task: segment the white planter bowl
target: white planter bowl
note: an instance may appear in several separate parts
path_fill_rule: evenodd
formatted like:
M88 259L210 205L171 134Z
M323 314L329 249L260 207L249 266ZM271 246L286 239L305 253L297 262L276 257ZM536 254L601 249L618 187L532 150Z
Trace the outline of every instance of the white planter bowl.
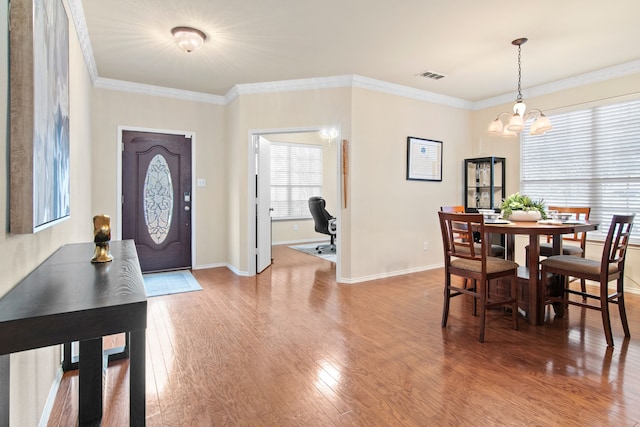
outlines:
M512 211L512 212L508 219L512 221L537 221L541 219L541 213L535 210L533 211Z

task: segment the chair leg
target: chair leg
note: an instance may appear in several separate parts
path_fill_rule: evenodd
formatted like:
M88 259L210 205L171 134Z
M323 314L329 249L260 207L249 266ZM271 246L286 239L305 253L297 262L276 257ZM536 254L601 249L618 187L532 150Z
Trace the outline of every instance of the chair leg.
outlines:
M617 285L618 297L617 297L620 316L624 332L626 337L630 337L630 333L627 319L624 299L623 278L624 277L620 277L617 281Z
M586 293L586 280L583 278L580 279L581 285L581 289L582 293ZM582 297L583 301L587 301L587 297L585 296Z
M518 309L517 286L518 286L517 277L512 277L511 282L511 294L510 296L513 300L512 304L512 308L513 324L514 330L518 330L519 326L518 327L518 322L519 314Z
M451 276L447 273L445 273L445 281L444 294L443 313L442 317L441 326L444 327L447 325L448 316L450 300L450 294Z
M564 301L568 301L569 297L567 290L569 286L569 276L556 275L554 280L558 280L560 283L560 292L558 296L562 297ZM565 302L555 302L552 304L556 317L563 317L568 310L569 304Z
M544 319L546 316L547 294L547 290L548 286L547 281L547 274L544 265L541 270L540 277L540 282L538 290L538 300L542 305L542 309L538 311L542 313L542 318L538 319L539 323L544 323Z
M487 281L480 283L476 280L476 286L481 286L480 309L481 310L480 317L480 327L479 342L482 343L484 342L485 329L486 317L486 310L487 296L489 287Z
M477 297L474 296L473 298L472 307L472 314L473 316L477 316ZM478 284L477 280L474 279L472 282L472 288L476 293L477 291L477 286L478 288L477 282Z
M606 341L608 346L613 347L614 345L612 334L610 319L609 311L609 307L607 283L601 284L600 285L601 290L600 294L601 312L603 325Z

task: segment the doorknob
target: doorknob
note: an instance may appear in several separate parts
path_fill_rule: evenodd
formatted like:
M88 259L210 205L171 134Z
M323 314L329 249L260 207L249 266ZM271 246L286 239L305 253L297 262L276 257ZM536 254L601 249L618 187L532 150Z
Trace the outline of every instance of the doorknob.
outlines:
M185 211L189 211L190 209L190 207L189 206L185 206L184 209Z

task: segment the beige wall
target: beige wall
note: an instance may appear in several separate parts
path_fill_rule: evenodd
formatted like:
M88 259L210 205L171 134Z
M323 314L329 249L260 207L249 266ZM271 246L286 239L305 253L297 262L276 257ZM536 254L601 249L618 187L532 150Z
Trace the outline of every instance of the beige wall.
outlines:
M272 94L244 95L234 101L229 110L229 128L230 164L235 165L231 174L229 227L240 239L231 238L230 247L230 261L240 273L247 270L248 254L244 238L247 234L247 189L248 135L251 130L324 126L339 126L350 145L348 207L341 210L341 281L354 282L429 268L442 264L441 241L435 213L441 204L458 204L462 198L461 181L463 159L470 155L470 112L363 89L345 88ZM428 182L406 181L406 136L430 138L444 141L443 182ZM423 250L423 242L429 242L429 251Z
M0 230L0 293L2 296L59 247L66 243L91 240L92 235L91 184L90 108L89 97L91 84L86 70L74 30L71 23L70 38L70 149L71 185L70 191L71 215L68 220L32 235L12 235L7 232L7 178L8 174L6 158L0 162L0 223L5 224ZM58 346L24 352L11 355L11 391L10 424L17 426L33 426L38 424L48 395L60 365L60 350ZM7 38L7 9L0 7L0 55L3 59L3 69L8 71ZM0 103L0 117L7 118L8 76L5 72L0 83L0 95L4 102ZM8 121L2 119L0 134L7 135ZM8 141L4 137L0 147L0 152L7 153Z
M229 244L229 262L232 269L241 274L248 273L251 254L248 247L249 233L248 181L249 155L249 136L251 132L275 130L333 127L341 129L342 138L349 138L350 109L350 88L301 91L267 94L241 95L228 106L228 138L230 174L229 173L228 226L230 231Z
M179 131L195 134L195 166L192 172L194 177L206 179L206 187L193 187L196 242L194 267L224 264L227 260L226 244L227 240L227 215L226 204L228 187L227 152L225 144L225 107L211 104L142 95L94 88L92 100L92 130L91 141L93 149L93 175L92 202L95 212L109 214L113 219L112 226L115 231L118 226L117 210L118 196L116 189L118 177L116 165L122 152L118 149L118 127L158 131Z
M581 109L591 106L640 98L640 74L632 75L594 84L587 85L535 98L524 99L528 106L543 109L546 114L550 114ZM497 136L490 136L486 131L489 124L501 111L510 111L512 103L477 111L472 114L472 149L475 154L490 154L506 157L507 166L506 187L506 195L519 191L520 171L520 153L519 140L515 138L504 138ZM636 246L630 248L627 256L625 288L635 292L640 292L640 247ZM599 259L603 245L597 242L588 242L587 257ZM523 247L526 239L517 239L516 261L524 264L524 252Z
M471 112L463 110L361 89L354 89L351 151L350 156L350 213L351 265L344 266L348 279L356 281L430 268L443 263L441 238L436 213L441 205L460 204L462 197L462 181L463 159L470 156L470 134ZM409 136L443 141L443 182L406 181L406 141ZM423 242L429 242L429 251L423 249Z

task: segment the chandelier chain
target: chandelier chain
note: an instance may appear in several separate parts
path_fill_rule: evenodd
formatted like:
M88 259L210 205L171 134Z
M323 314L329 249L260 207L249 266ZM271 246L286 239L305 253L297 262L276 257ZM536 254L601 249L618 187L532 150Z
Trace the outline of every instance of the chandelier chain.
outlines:
M521 45L518 45L518 93L516 101L520 102L522 101L521 86Z

